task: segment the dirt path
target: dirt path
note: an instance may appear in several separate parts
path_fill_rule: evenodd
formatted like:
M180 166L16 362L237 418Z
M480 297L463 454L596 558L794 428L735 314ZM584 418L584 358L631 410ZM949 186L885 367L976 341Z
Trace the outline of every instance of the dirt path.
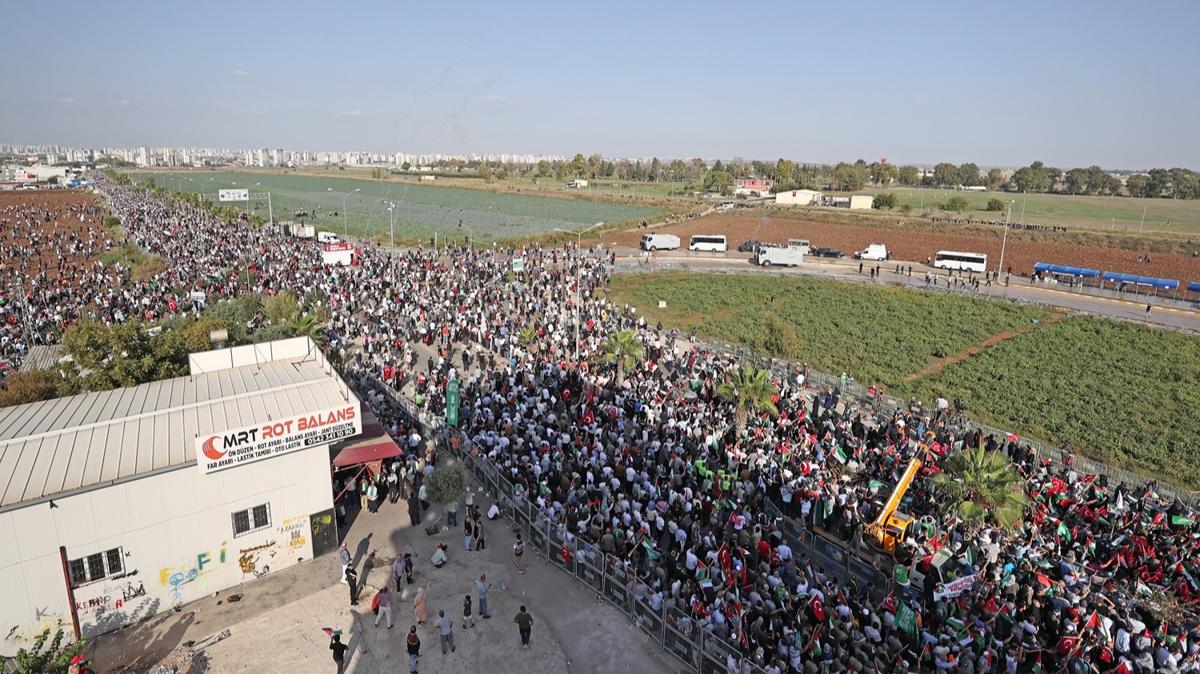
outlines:
M1057 322L1065 318L1065 314L1058 312L1053 312L1046 320L1036 323L1031 323L992 336L983 341L960 352L934 361L921 370L905 377L902 381L908 383L932 376L944 369L976 355L986 349L1009 339L1025 334L1034 330Z

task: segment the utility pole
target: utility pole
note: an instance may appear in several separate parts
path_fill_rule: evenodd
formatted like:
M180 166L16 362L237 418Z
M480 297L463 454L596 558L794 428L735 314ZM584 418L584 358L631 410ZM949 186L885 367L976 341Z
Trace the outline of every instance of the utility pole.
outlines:
M1002 248L997 273L999 274L1003 273L1003 266L1006 248L1007 233L1008 233L1011 217L1012 207L1016 200L1009 200L1008 205L1002 241Z
M1143 212L1141 218L1141 222L1139 231L1140 233L1144 232L1144 228L1145 218L1147 209L1147 205L1148 204L1144 203Z

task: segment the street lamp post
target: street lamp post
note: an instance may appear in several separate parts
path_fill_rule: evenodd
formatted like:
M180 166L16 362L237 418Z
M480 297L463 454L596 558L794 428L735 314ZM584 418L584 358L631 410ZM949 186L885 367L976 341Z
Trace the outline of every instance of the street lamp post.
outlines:
M573 234L577 237L576 257L577 277L576 282L574 315L574 340L575 344L574 357L577 365L580 357L580 340L579 335L580 317L581 293L581 275L582 263L580 250L581 248L581 235L603 224L602 222L598 222L578 232L555 227L555 231Z
M342 211L344 227L344 234L343 239L348 241L348 222L346 208L348 198L353 194L359 192L361 188L357 188L352 192L348 193L343 196L343 207Z
M998 275L1003 272L1003 266L1005 254L1007 235L1010 223L1012 208L1016 200L1010 200L1008 204L1004 230L1002 241L1002 248L998 268Z

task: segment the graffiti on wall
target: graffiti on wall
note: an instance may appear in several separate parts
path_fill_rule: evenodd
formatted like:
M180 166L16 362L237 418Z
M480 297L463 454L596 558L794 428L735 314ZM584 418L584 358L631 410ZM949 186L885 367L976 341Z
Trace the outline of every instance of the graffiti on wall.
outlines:
M190 559L187 563L176 567L162 567L159 572L159 584L170 588L170 594L173 605L177 607L184 602L184 587L199 579L214 567L218 567L226 563L228 553L227 542L223 542L215 555L207 550L196 553L193 563Z
M288 547L294 549L304 547L307 543L306 535L309 528L308 516L302 516L300 517L288 518L284 520L277 531L286 538Z
M60 628L69 629L69 624L55 611L48 608L36 608L33 622L20 625L12 625L6 632L4 641L8 643L21 644L35 640L41 633L47 630L53 632Z

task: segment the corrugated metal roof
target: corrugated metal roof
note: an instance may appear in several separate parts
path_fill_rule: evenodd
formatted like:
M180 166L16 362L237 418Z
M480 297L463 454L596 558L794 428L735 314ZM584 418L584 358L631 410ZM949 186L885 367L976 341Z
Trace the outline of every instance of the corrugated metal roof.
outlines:
M26 372L49 369L55 366L61 356L61 345L42 345L32 346L25 355L19 370L22 372Z
M0 409L0 508L195 463L194 437L201 435L343 404L351 393L336 375L329 375L312 359L278 361L155 382L128 388L94 392Z

